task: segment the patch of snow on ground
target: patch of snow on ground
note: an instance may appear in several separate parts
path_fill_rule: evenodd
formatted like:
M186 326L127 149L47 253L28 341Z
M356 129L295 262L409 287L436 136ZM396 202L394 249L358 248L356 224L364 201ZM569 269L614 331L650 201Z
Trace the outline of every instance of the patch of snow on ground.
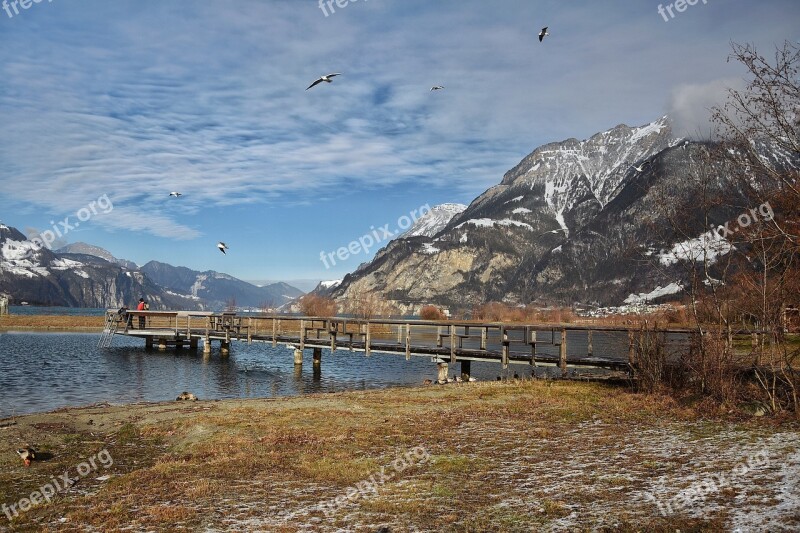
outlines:
M631 294L624 300L624 303L631 304L651 301L660 297L678 293L683 290L683 286L676 283L672 283L664 287L659 286L649 293Z
M659 253L659 260L662 265L669 266L674 264L681 260L688 261L702 261L706 258L711 265L716 261L717 257L724 255L731 251L733 247L727 240L722 237L715 231L709 231L696 238L674 244L671 250Z
M460 224L455 228L460 228L466 224L470 224L479 227L494 227L495 225L504 226L510 226L523 227L530 230L534 230L529 224L509 219L495 220L483 218L484 219L470 219Z
M430 243L424 243L422 248L421 253L428 255L439 253L441 250L435 247Z
M523 198L524 200L524 196L518 196L504 203L507 204L517 202L522 200Z
M336 280L321 281L319 285L323 288L328 289L335 287L341 284L343 280L340 279Z
M527 208L516 208L511 212L514 214L520 214L529 213L533 212L529 209Z

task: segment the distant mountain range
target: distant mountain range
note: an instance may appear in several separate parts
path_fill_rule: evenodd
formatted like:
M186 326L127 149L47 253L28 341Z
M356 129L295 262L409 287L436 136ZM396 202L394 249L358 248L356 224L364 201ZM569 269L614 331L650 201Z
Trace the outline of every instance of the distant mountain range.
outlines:
M277 283L259 287L224 274L211 271L201 272L152 261L140 268L134 262L118 259L105 249L84 243L75 243L54 251L44 248L39 249L17 229L0 224L0 293L11 297L12 303L25 301L33 305L112 308L134 305L141 296L150 302L151 309L220 310L233 300L239 308L278 307L299 297L304 292L285 283Z
M210 303L215 308L225 307L226 303L233 299L238 307L258 308L267 307L278 307L305 294L301 290L282 282L274 283L260 287L225 274L212 271L200 272L155 261L151 261L141 267L141 271L156 283L171 292Z
M723 224L741 213L731 205L716 210L707 222L699 212L684 221L696 228L691 236L677 232L664 215L664 202L691 207L702 186L691 176L710 176L705 194L728 198L737 196L724 178L733 170L722 162L708 163L708 144L674 137L667 116L639 128L620 125L584 140L570 139L538 147L505 175L500 183L477 197L466 209L444 207L439 213L454 213L444 224L420 225L420 231L409 232L388 243L375 257L334 286L316 289L340 301L374 292L404 312L417 313L422 305L433 304L464 310L492 300L517 305L533 303L565 305L576 302L603 305L683 296L687 272L679 263L687 258L674 251L690 249L698 237L708 231L708 223ZM784 154L766 150L763 157L779 166L799 168L798 154Z

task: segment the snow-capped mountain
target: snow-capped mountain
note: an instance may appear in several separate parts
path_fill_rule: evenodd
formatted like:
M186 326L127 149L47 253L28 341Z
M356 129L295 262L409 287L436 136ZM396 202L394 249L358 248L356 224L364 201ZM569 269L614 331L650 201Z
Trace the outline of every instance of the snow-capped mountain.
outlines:
M13 301L27 301L34 304L85 307L115 308L134 304L141 297L146 297L154 310L167 308L180 309L199 309L198 303L188 301L176 295L167 294L141 272L132 271L94 255L84 254L58 254L43 247L39 248L16 229L0 224L0 292L9 295Z
M445 228L452 218L466 210L467 206L462 204L450 203L445 203L434 207L428 212L417 220L411 228L396 238L409 238L418 236L433 237L438 233Z
M500 183L483 193L436 234L393 240L369 263L352 272L331 294L340 301L353 295L375 292L405 312L416 312L421 304L435 304L464 310L489 301L502 301L511 304L580 302L616 305L632 297L655 298L671 294L680 298L678 287L684 286L685 269L661 258L675 256L674 247L708 232L708 223L722 223L740 214L733 208L715 210L708 222L690 211L700 185L690 177L712 174L710 194L716 192L732 199L737 194L725 179L733 170L722 163L708 163L708 144L676 139L666 116L642 127L617 126L583 141L571 139L538 147L505 175ZM665 208L674 205L690 206L686 225L694 224L694 234L678 234L665 216ZM770 160L796 164L798 159L779 154Z
M132 270L138 269L138 265L134 262L123 259L118 259L106 249L96 246L81 242L69 244L54 251L58 254L77 254L90 255L102 258L109 262L118 264Z
M228 275L211 271L203 273L152 261L140 269L132 263L118 260L104 249L82 243L63 248L55 252L44 247L40 249L16 229L0 224L0 294L7 294L15 301L26 301L33 304L81 307L115 308L134 305L142 296L150 303L151 309L216 310L222 309L230 299L235 299L238 306L257 307L263 304L276 306L293 300L303 293L299 290L284 283L275 283L265 287L257 287Z

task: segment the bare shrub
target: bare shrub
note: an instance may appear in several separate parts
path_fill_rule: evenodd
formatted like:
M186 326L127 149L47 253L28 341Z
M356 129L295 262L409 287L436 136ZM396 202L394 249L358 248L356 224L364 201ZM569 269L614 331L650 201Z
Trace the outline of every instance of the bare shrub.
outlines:
M422 307L420 311L420 318L424 320L447 320L446 314L439 308L435 306L431 305L427 305Z
M326 317L331 317L336 316L338 308L336 303L333 299L316 294L307 294L299 300L300 309L303 314L307 316Z
M635 382L635 389L640 392L653 393L660 389L665 381L666 355L665 346L666 342L663 333L658 331L658 323L649 326L647 321L643 321L638 331L634 336L635 364L635 374L637 378Z

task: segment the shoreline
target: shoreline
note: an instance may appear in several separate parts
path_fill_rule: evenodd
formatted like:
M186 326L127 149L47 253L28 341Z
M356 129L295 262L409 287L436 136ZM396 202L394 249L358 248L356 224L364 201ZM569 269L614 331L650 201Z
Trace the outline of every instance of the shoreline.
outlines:
M63 408L44 413L17 416L0 421L0 446L10 450L29 444L42 454L28 469L14 453L0 454L0 504L13 505L66 471L74 476L89 457L113 457L113 464L81 477L76 488L13 518L12 523L0 512L0 529L51 529L216 530L307 531L366 530L469 531L574 530L600 526L617 530L712 530L745 528L797 528L800 519L791 507L782 506L785 489L781 469L793 464L800 433L800 422L733 415L701 404L682 403L665 396L635 394L622 387L603 384L538 380L460 384L444 387L416 387L312 394L294 397L160 402ZM768 458L729 486L695 502L691 510L663 516L658 509L677 506L687 485L732 470L751 457ZM763 498L739 498L751 486L758 486Z
M7 315L0 317L0 332L34 332L38 331L51 332L74 332L99 333L103 331L104 323L104 316L58 315Z

